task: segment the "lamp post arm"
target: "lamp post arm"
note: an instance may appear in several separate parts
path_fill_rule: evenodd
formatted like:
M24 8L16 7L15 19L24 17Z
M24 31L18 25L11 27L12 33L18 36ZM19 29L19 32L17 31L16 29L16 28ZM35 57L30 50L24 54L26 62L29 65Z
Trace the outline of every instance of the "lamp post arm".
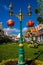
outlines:
M13 16L16 16L21 22L23 18L24 17L29 15L26 14L13 14Z

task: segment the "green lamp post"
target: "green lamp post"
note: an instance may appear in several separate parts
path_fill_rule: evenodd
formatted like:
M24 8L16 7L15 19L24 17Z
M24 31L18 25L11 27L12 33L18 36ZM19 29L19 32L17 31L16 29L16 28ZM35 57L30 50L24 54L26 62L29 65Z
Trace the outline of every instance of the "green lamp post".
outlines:
M31 16L31 14L30 9L31 11L31 6L29 4L28 8L29 10L28 14L22 14L22 10L20 8L19 14L13 14L12 9L12 4L9 5L10 11L10 16L14 16L13 15L17 17L18 17L18 18L20 21L20 41L18 53L18 65L25 65L24 54L24 48L22 36L22 20L24 16Z

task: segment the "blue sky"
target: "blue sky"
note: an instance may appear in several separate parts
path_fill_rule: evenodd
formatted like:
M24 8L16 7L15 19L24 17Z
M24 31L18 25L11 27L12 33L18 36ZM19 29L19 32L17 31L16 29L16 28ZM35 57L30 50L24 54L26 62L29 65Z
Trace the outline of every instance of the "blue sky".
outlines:
M39 7L38 6L37 0L0 0L0 22L2 22L2 26L3 26L5 33L7 30L8 33L13 34L18 34L20 31L20 23L18 18L14 16L12 16L12 19L9 15L9 7L8 9L10 2L11 2L13 6L13 11L15 14L19 14L20 7L22 9L22 13L25 14L27 14L28 10L27 7L29 3L32 7L32 11L31 9L32 13L31 17L27 16L24 17L22 21L22 27L23 31L22 29L23 33L24 33L27 28L26 24L28 21L29 20L33 20L34 22L34 27L38 25L38 22L36 18L37 18L37 14L34 13L35 8ZM10 19L14 20L15 24L12 28L11 30L10 28L10 32L8 26L6 25L6 21L9 20Z

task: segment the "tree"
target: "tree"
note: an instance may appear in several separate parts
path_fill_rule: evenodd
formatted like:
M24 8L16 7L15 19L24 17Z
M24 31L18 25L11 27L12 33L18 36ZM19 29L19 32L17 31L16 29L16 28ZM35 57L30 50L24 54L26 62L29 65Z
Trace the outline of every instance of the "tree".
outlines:
M42 23L43 25L43 0L37 0L38 4L38 8L36 10L35 8L35 13L38 14L37 21L40 23L38 24Z

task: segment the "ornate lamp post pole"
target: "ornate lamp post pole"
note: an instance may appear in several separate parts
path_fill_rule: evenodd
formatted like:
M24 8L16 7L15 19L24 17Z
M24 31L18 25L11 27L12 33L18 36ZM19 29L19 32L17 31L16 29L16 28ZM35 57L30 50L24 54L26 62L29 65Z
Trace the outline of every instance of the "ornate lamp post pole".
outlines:
M24 56L24 51L23 46L24 46L22 42L23 42L22 37L22 20L24 16L30 16L31 14L30 9L31 11L31 6L29 4L28 8L29 10L28 14L22 14L22 10L20 9L19 13L20 12L19 14L13 14L12 9L12 4L9 5L10 11L10 16L14 16L13 15L17 17L18 17L18 18L20 21L20 41L19 48L19 52L18 56L19 54L18 61L18 65L25 65Z

